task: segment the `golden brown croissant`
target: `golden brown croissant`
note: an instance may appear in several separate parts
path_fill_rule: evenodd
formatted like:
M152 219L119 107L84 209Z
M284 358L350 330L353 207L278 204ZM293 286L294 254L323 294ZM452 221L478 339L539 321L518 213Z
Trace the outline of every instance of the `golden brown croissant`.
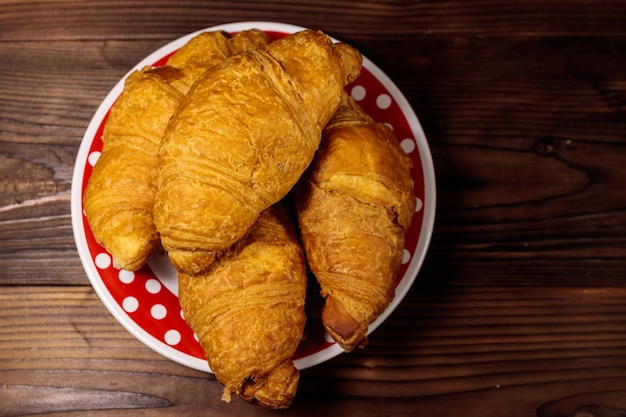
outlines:
M296 236L295 227L279 203L262 212L258 220L238 243L234 245L202 275L194 276L179 274L179 297L185 319L198 337L209 364L216 377L225 387L225 400L229 401L232 392L249 402L272 408L287 408L293 400L300 375L291 360L303 334L305 322L304 306L306 289L306 268L302 248Z
M143 266L159 244L159 237L154 223L152 214L157 188L157 164L156 157L162 137L171 116L178 107L190 84L208 68L222 61L235 52L234 39L241 38L237 43L247 47L250 45L249 37L258 42L261 38L256 31L245 31L234 37L232 45L228 34L221 32L206 32L195 37L169 58L167 66L156 68L146 67L131 74L127 79L122 93L112 108L104 130L102 151L85 190L84 205L87 218L96 240L110 252L117 267L135 271Z
M293 186L310 163L319 144L322 129L337 108L344 85L356 78L360 70L361 55L346 44L333 44L329 37L318 31L307 30L274 41L266 49L240 53L206 72L194 85L171 120L159 151L159 187L154 212L155 220L164 247L168 252L173 265L180 271L190 274L198 274L210 265L220 253L239 240L256 219L261 211L283 198Z
M402 150L392 131L385 124L375 123L346 94L339 109L324 131L324 137L312 166L299 184L296 203L302 240L310 269L318 280L325 303L322 312L322 320L326 330L348 352L364 341L369 326L388 306L394 295L394 279L402 260L405 233L410 224L415 205L410 159Z
M111 110L103 134L103 148L85 189L84 206L87 219L97 241L111 253L116 266L130 270L139 269L147 260L159 244L158 234L153 222L152 212L156 190L156 156L161 139L170 117L178 106L183 96L179 91L169 85L164 77L181 75L174 69L152 71L149 67L128 75L123 92Z

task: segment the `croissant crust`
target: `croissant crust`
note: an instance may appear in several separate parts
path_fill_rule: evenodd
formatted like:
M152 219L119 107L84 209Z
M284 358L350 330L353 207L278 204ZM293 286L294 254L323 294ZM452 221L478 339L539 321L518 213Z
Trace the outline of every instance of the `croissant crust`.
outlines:
M347 45L334 45L329 37L320 32L307 30L274 41L265 49L240 53L206 72L193 86L170 121L159 152L159 183L154 215L163 245L169 253L171 261L179 271L192 275L200 273L226 249L238 241L255 221L261 211L282 199L291 189L311 162L321 139L321 131L339 105L342 87L360 71L360 54Z
M194 276L179 273L179 297L185 318L198 337L209 364L217 379L223 383L227 394L232 392L249 402L256 403L269 408L285 408L290 404L296 393L299 373L291 361L303 334L305 322L304 304L307 283L304 256L293 225L279 205L265 210L241 241L232 247L202 275Z
M301 235L309 266L319 282L325 303L322 313L322 320L328 332L348 352L364 341L369 326L388 306L394 295L394 279L402 260L405 234L410 224L415 206L410 160L400 147L392 131L386 125L374 123L349 97L344 97L342 105L325 130L325 135L315 160L299 189L297 204Z
M103 148L86 187L84 198L85 213L96 240L110 252L116 266L130 270L136 270L143 266L159 244L159 235L153 220L153 210L157 189L157 153L170 118L174 114L191 85L204 71L237 52L239 48L245 49L260 47L269 42L269 38L262 36L258 30L242 31L231 39L229 34L217 31L200 33L169 58L165 66L153 68L145 67L130 74L126 79L123 91L111 110L103 132Z

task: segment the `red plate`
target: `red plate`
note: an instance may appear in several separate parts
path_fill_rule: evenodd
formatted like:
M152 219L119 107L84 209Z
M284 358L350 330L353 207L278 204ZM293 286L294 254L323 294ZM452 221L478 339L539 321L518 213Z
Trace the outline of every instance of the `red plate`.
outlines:
M127 330L152 349L177 362L198 370L211 372L202 350L194 334L183 319L178 299L176 274L164 251L155 254L144 268L135 272L120 270L113 266L111 257L104 248L96 243L85 217L82 201L85 188L102 146L102 132L112 105L122 92L125 76L109 93L96 112L87 129L78 152L73 175L71 202L73 230L80 258L93 287L108 309ZM404 150L413 160L412 172L417 200L415 215L406 239L404 260L397 277L396 295L390 306L369 328L369 334L383 322L401 301L414 281L425 257L433 229L436 197L434 169L428 144L418 119L406 99L392 81L374 64L364 57L362 73L357 80L345 88L375 121L386 123L393 129ZM326 333L320 321L321 298L313 296L307 302L307 325L304 337L296 353L295 362L297 368L302 369L321 363L343 352ZM260 29L276 38L305 29L294 25L269 22L241 22L207 28L202 31L223 30L232 33L254 28ZM128 74L147 65L158 66L164 64L169 56L200 32L195 32L176 40L154 52L135 66Z

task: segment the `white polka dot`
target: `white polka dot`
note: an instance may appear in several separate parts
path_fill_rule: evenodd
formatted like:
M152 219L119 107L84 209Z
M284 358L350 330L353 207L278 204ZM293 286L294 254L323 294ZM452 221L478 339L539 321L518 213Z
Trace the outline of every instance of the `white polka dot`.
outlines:
M351 91L351 95L356 101L360 101L364 99L366 95L366 90L363 86L359 85L357 85L353 87Z
M135 277L135 275L133 271L129 271L123 269L119 271L118 277L121 282L125 284L129 284L133 282Z
M180 316L183 320L185 318L184 316L184 312L181 308L180 312Z
M406 249L403 250L403 255L402 264L405 264L409 262L411 258L411 253Z
M414 140L410 138L404 138L400 143L401 146L405 153L410 153L414 151L416 147L416 144Z
M394 128L392 124L388 122L383 123L392 131L394 131Z
M167 315L167 311L166 307L160 304L157 304L153 305L150 311L151 316L155 319L157 320L161 320L162 319Z
M131 313L136 312L139 306L138 300L135 297L129 296L124 299L122 303L122 307L126 312Z
M95 256L95 263L97 267L101 269L105 269L111 266L111 262L112 262L110 255L106 253L101 253Z
M153 278L146 281L145 286L146 290L150 293L152 294L156 294L160 292L161 288L161 284L158 280Z
M392 102L391 97L387 94L382 94L377 97L376 101L376 105L381 109L386 109L390 107Z
M415 212L417 212L421 210L423 208L423 204L422 200L418 197L416 197L416 201Z
M165 342L170 345L177 345L181 340L181 334L176 330L171 329L173 330L169 330L165 333L164 338Z
M88 155L88 162L92 167L95 166L95 165L99 158L101 154L99 151L95 151Z
M335 341L332 337L328 332L329 331L325 331L324 334L324 340L329 343L335 343Z
M199 336L198 338L197 333L196 335L194 332L193 337L196 342L199 342Z

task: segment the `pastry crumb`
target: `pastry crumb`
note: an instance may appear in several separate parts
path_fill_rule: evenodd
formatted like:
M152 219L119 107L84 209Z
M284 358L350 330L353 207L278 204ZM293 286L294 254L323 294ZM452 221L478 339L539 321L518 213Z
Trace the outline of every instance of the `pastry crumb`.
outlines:
M231 393L229 389L225 387L222 394L221 400L227 403L230 403L231 401Z

